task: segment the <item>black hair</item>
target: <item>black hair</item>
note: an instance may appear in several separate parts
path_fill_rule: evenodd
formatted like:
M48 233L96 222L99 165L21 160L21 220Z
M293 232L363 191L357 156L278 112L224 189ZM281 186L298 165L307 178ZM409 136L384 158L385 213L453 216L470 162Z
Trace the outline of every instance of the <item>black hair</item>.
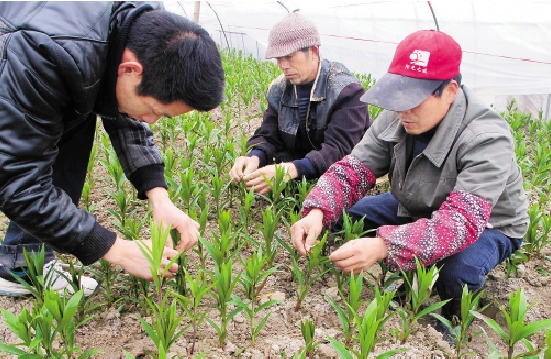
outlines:
M301 48L297 51L301 51L305 53L308 53L311 46L308 46L306 47Z
M165 105L179 100L194 109L201 111L208 111L218 106L223 99L224 76L220 53L215 43L206 30L195 23L179 15L162 10L153 10L142 14L133 22L130 28L126 47L135 54L138 60L143 67L142 79L138 89L138 96L151 96Z
M450 84L452 80L455 80L460 88L461 84L462 76L463 75L459 74L457 76L451 79L446 80L445 79L443 83L432 92L432 96L433 95L439 98L441 97L445 88Z

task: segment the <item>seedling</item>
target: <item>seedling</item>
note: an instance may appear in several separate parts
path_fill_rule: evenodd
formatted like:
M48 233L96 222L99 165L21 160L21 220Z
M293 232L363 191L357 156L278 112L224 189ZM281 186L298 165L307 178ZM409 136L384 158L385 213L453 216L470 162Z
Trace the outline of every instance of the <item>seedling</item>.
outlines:
M257 303L259 293L264 284L266 279L276 271L278 267L269 267L267 255L263 253L261 246L249 259L241 258L241 262L245 270L242 274L239 280L247 302L236 295L232 295L232 300L230 303L243 310L249 319L250 323L251 339L252 346L255 345L256 338L264 326L272 312L269 312L262 318L258 324L255 324L255 318L257 313L272 306L282 302L278 300L269 300L259 305ZM264 270L267 266L268 270Z
M311 356L314 352L315 348L321 343L314 340L315 336L316 325L315 322L307 318L305 320L301 321L300 326L302 335L306 345L302 352L303 355L307 357Z
M190 354L194 354L199 325L200 325L206 317L207 312L200 309L200 305L205 295L208 294L216 283L208 284L205 274L201 271L198 272L196 276L193 276L184 268L187 287L189 290L189 297L181 295L175 294L176 298L180 301L182 307L191 323L191 326L193 330L193 340Z
M363 286L363 277L361 274L354 278L354 272L351 272L348 282L348 296L346 296L340 288L339 293L345 305L343 309L334 299L327 295L325 297L336 311L340 321L344 337L344 344L349 347L352 343L352 340L354 336L355 322L355 315L364 302L361 297Z
M341 358L352 358L352 354L357 358L367 358L374 348L376 344L380 339L379 334L387 320L393 316L395 312L387 316L386 314L395 292L387 291L382 294L376 289L374 298L365 310L364 314L360 317L350 308L354 315L356 330L358 331L357 340L360 350L358 351L354 349L350 346L346 346L335 339L327 336L332 346L337 352ZM398 353L407 351L409 349L395 349L380 355L376 358L388 358Z
M298 284L297 293L297 301L295 307L295 311L299 310L302 302L307 295L313 283L323 275L328 272L328 269L323 269L325 264L329 264L329 260L327 256L322 256L322 251L327 239L327 233L326 231L322 238L318 243L311 247L307 257L306 267L302 270L301 270L296 259L293 263L293 271ZM315 273L316 269L319 273Z
M487 317L480 313L471 310L471 314L477 318L483 320L492 330L496 332L506 345L508 349L506 355L497 352L494 345L489 342L490 348L494 348L493 352L501 357L513 358L515 343L522 342L528 350L514 357L537 356L541 351L541 349L535 349L531 342L528 340L529 336L536 332L551 329L551 319L546 319L533 321L528 324L525 324L527 312L534 306L532 305L528 306L526 297L521 287L514 293L510 293L509 306L509 311L503 306L499 307L504 315L507 327L504 329L493 319Z
M75 321L75 315L78 309L78 303L83 297L83 290L79 290L68 300L63 296L51 289L45 289L42 304L35 303L31 312L21 305L21 312L18 317L4 308L0 308L8 326L22 342L17 344L0 344L0 350L21 357L35 358L47 357L60 358L64 357L72 358L74 354L81 351L80 347L75 346L74 339L76 328L83 324ZM102 352L98 350L92 349L80 354L78 358L87 358ZM19 349L20 346L25 346L28 350Z
M467 355L477 355L473 352L464 352L464 346L473 338L481 334L482 331L472 333L468 333L468 329L471 325L475 317L473 313L478 311L482 312L488 307L486 306L478 310L479 300L484 291L481 291L476 294L468 290L467 284L463 288L461 303L461 317L459 318L454 317L452 320L447 319L438 314L433 313L429 314L441 321L453 334L452 339L454 343L453 347L457 358L460 358Z
M148 334L158 349L160 358L165 358L171 346L185 331L187 327L177 331L178 327L184 316L184 314L177 316L176 311L176 300L173 299L170 292L163 293L163 288L164 280L170 268L178 259L178 255L171 259L166 266L162 268L163 253L169 234L169 229L164 230L162 222L158 224L152 219L150 223L151 239L151 247L140 241L136 242L139 246L140 250L149 263L156 296L156 300L151 300L148 296L143 297L147 304L151 309L153 314L151 324L147 323L141 317L140 320L144 329Z
M439 269L435 264L429 268L425 268L416 257L416 265L417 269L416 273L404 273L404 277L406 284L409 289L406 301L406 308L397 307L396 309L401 320L402 327L394 329L390 332L404 345L413 330L413 327L419 319L442 307L448 300L437 302L423 309L420 308L429 300L432 290L432 288L438 277Z
M226 328L233 317L243 309L241 308L237 308L229 312L229 306L233 290L239 281L240 273L235 277L233 276L232 267L232 261L230 257L226 262L216 263L215 270L213 277L213 282L215 285L216 290L210 292L216 302L217 307L220 313L220 325L216 324L214 321L207 317L205 318L218 333L219 343L220 348L225 348L228 332Z
M276 212L270 207L265 210L262 210L262 222L258 226L259 231L262 235L264 242L260 244L263 248L266 255L267 263L265 264L269 267L272 267L277 253L278 241L274 239L278 224L281 218L281 212Z

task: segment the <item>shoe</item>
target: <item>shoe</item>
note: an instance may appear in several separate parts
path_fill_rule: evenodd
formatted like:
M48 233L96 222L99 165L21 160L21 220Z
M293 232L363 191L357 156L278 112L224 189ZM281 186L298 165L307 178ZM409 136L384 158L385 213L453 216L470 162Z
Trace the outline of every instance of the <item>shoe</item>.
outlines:
M54 260L44 265L43 272L46 277L45 285L62 294L66 289L69 294L75 293L73 287L69 281L71 278L71 274L63 270L61 262ZM17 296L24 296L32 294L24 285L20 284L13 276L18 276L29 283L25 268L19 268L16 270L9 270L4 267L0 267L0 295ZM94 293L98 285L97 281L91 277L81 276L81 287L84 291L84 296L88 296Z
M458 333L461 329L460 325L453 327L453 331L445 325L440 321L437 321L436 326L435 324L434 328L443 335L443 339L451 346L454 346L456 341L456 333Z
M407 292L407 288L404 282L398 286L394 285L390 285L386 290L391 291L395 290L396 291L393 297L393 300L396 301L399 306L404 307L406 306Z
M461 318L461 298L451 298L441 309L441 316L448 320L454 326L453 331L445 325L439 320L435 326L435 329L443 334L443 339L451 345L455 345L457 333L460 333L461 328L460 324Z

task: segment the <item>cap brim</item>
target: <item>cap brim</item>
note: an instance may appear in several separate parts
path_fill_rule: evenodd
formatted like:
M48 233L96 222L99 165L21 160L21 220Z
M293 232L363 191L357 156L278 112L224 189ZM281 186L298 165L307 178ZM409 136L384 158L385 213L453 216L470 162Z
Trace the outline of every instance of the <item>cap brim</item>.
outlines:
M361 97L361 101L365 102L378 107L393 111L405 111L417 107L423 101L431 95L435 89L444 82L441 80L431 80L414 78L410 77L387 73L382 77Z

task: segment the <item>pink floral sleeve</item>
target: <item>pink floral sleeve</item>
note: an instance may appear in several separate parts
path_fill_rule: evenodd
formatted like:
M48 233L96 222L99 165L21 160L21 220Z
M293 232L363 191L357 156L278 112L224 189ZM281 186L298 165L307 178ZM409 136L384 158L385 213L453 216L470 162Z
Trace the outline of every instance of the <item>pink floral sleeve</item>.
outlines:
M323 224L328 227L332 226L339 218L343 209L347 210L356 202L365 196L368 190L372 188L375 183L375 177L370 169L365 166L360 160L350 155L346 155L342 160L337 162L332 165L325 174L320 177L317 184L311 191L303 205L302 217L306 216L313 208L321 209L323 213Z
M454 189L438 210L433 213L430 219L420 219L412 223L401 225L385 225L378 228L377 235L384 239L387 244L388 257L386 261L390 268L396 270L411 270L416 268L415 255L423 265L429 265L435 263L444 258L461 251L476 241L485 228L490 216L491 206L487 200L467 192Z

